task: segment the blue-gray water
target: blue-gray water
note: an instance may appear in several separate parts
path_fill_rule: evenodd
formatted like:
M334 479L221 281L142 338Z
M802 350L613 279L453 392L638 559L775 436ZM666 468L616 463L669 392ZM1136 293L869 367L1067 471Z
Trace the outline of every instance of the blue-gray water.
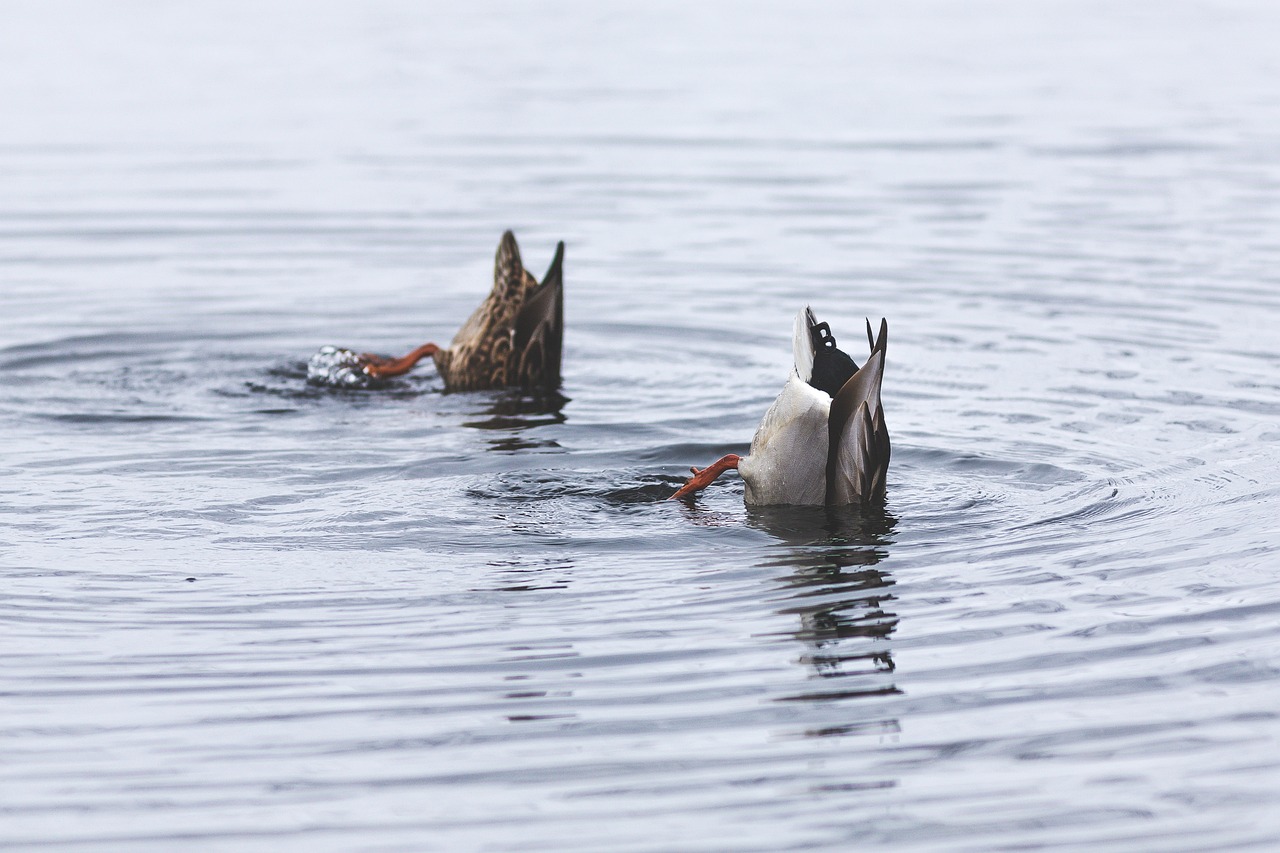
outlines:
M767 850L806 847L1216 849L1280 844L1280 74L1280 8L1266 2L1006 3L467 5L439 8L412 3L5 4L0 89L0 844L144 849ZM807 301L852 345L866 315L890 319L884 403L895 446L886 512L862 517L811 510L748 511L732 474L691 505L664 501L689 467L743 449L789 369L790 318ZM528 268L541 275L557 240L567 241L564 407L539 413L502 394L446 395L429 365L380 393L327 392L304 385L304 359L326 342L391 353L450 336L489 287L493 252L503 228L517 231Z

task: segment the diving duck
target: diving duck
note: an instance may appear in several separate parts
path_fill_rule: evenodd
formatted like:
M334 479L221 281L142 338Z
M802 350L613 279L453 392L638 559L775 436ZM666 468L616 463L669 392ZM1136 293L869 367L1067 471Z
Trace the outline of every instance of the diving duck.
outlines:
M745 484L745 502L749 505L840 505L883 502L891 445L880 401L887 340L887 322L882 319L878 336L873 338L871 323L867 320L867 335L871 353L861 368L844 352L839 349L827 323L819 323L808 306L796 316L793 339L794 368L779 396L766 412L752 440L749 456L726 455L704 469L690 468L694 476L671 497L676 500L705 488L727 469L737 469Z
M553 260L541 284L524 268L515 236L509 230L503 234L496 253L493 290L461 328L446 349L429 342L398 358L325 346L308 361L308 381L317 384L367 388L373 382L406 373L421 359L431 355L448 391L483 390L514 386L531 391L553 391L560 383L563 330L563 292L562 269L564 242L558 243Z

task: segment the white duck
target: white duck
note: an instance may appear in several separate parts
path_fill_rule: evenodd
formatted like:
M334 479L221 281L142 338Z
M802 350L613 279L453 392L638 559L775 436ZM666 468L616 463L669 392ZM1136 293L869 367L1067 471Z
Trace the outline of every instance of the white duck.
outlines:
M671 497L678 499L707 487L725 470L737 468L745 484L745 502L750 505L842 505L883 501L891 446L880 399L887 340L887 322L882 319L878 337L873 337L869 319L867 331L871 354L860 370L851 357L839 350L827 324L818 322L808 306L795 317L793 347L795 367L778 397L766 412L754 436L748 457L729 454L704 469L691 468L694 476Z

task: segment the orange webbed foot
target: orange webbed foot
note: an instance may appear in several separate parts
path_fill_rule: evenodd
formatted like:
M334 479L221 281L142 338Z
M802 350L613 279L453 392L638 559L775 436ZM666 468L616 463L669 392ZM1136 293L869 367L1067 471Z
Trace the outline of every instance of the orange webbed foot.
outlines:
M371 353L360 353L359 358L363 372L372 378L379 379L401 375L408 372L422 357L433 355L438 351L437 345L429 343L421 346L401 358L388 358Z
M690 470L693 475L684 485L671 496L672 500L679 499L706 488L723 472L730 469L737 469L740 458L737 454L728 454L705 468L701 469L692 466Z

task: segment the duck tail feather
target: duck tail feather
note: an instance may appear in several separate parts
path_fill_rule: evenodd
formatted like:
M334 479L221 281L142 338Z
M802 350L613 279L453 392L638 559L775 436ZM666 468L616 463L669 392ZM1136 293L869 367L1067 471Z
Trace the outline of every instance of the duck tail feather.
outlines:
M802 381L808 383L812 378L815 353L810 329L817 322L810 307L806 305L796 316L793 329L793 360L796 373Z

